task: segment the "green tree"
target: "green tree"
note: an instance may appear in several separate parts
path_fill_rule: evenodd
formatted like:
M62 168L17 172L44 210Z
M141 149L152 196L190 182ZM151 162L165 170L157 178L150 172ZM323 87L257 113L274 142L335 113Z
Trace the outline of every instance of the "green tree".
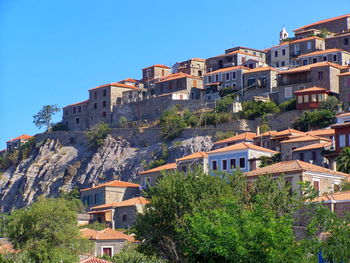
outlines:
M128 121L126 117L125 116L121 116L119 119L118 123L119 127L124 128L126 128L128 124Z
M90 241L81 238L77 224L77 213L75 210L75 205L64 199L58 199L39 197L38 200L29 207L13 211L12 214L7 217L5 231L7 236L16 249L20 249L22 253L26 253L33 262L49 263L72 262L77 262L80 253L88 251L90 247Z
M189 109L185 109L183 112L183 116L184 122L185 122L187 126L194 127L196 127L198 125L198 121L199 121L196 115L192 113Z
M184 120L183 116L180 116L182 115L178 113L177 107L173 107L163 112L160 119L161 134L164 139L171 140L179 136L184 128L187 126Z
M103 145L104 141L107 136L107 135L111 133L111 130L108 124L100 124L93 127L88 131L85 133L87 136L90 147L94 150L96 150Z
M69 127L68 129L67 125L62 122L58 122L52 125L52 129L50 130L55 131L69 131Z
M33 116L34 119L33 122L39 129L43 127L44 126L46 127L46 131L49 131L51 126L51 122L52 116L56 113L60 111L60 108L56 105L45 105L38 113Z
M292 99L288 101L286 101L278 105L279 108L281 112L289 111L294 110L296 110L296 99Z
M215 110L218 112L229 112L230 110L229 106L233 104L234 100L234 96L226 96L217 101L216 108Z
M279 112L279 108L275 102L271 101L267 102L255 101L247 101L242 103L242 113L241 113L243 118L252 119L254 119L267 113L277 113Z
M320 103L320 109L326 110L330 110L334 112L337 112L338 110L339 100L334 96L329 96L328 98Z
M327 127L335 122L336 119L335 114L336 113L331 110L327 109L323 109L319 110L316 110L311 112L309 111L304 111L302 115L293 123L293 127L296 129L303 131L307 131L313 129L318 129Z
M350 174L350 147L347 147L343 148L336 160L337 161L337 165L338 171L340 171L345 173Z

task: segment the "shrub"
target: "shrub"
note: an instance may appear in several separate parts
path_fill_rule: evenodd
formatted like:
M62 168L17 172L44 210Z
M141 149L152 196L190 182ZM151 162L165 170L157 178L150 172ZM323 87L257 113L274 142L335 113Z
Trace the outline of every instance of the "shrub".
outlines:
M307 131L313 129L317 129L324 128L334 123L336 119L335 114L336 113L331 110L325 109L327 110L317 110L312 112L308 111L303 112L303 114L294 122L293 127L296 129L303 131Z
M108 124L100 124L93 127L88 131L86 133L90 147L94 150L96 150L103 145L104 141L107 136L107 135L111 133L111 130Z
M161 156L160 158L156 160L151 162L148 167L150 169L158 167L162 165L166 164L169 154L169 152L167 144L163 143L161 147L161 152L162 150Z
M62 122L58 122L54 124L53 125L51 129L51 131L69 131L69 128Z
M247 101L242 103L242 113L241 113L243 118L252 119L254 119L267 113L275 113L279 112L279 108L278 108L277 104L271 101L267 102L253 101Z
M185 122L187 126L194 127L196 127L198 124L198 117L194 114L188 109L185 109L183 113L183 117L184 121Z
M320 109L326 110L330 110L336 112L338 109L339 101L336 97L332 96L330 96L325 100L320 103Z
M215 133L214 137L216 141L218 141L226 139L234 136L235 135L234 132L230 131L224 132L219 131Z
M228 112L230 111L229 107L234 101L234 97L232 96L225 96L225 97L217 101L216 107L216 111L219 112Z
M121 116L119 119L118 123L119 127L124 128L126 128L128 124L128 121L126 117L125 116Z
M209 112L202 115L204 116L201 119L201 126L208 125L212 125L216 126L217 124L230 122L231 121L233 120L233 114L228 112L220 112L222 113L214 112Z
M283 102L284 103L279 104L279 106L278 106L280 111L283 112L289 111L296 110L296 99L291 99L291 100Z
M179 136L184 128L186 128L186 122L185 122L183 117L179 114L177 108L173 107L163 112L160 119L161 134L164 139L171 140Z

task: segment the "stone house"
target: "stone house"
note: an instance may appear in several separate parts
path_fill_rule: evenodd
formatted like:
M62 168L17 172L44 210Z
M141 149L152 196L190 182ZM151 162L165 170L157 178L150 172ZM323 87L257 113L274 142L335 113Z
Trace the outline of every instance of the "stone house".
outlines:
M323 156L323 152L331 149L332 145L332 142L320 142L322 143L317 143L304 146L297 148L292 151L292 160L298 160L314 164L316 165L325 167L330 168L331 166L328 160L328 159Z
M204 75L205 91L205 100L215 100L220 99L219 91L223 88L231 88L238 91L243 89L243 74L251 69L243 66L232 66L234 67L229 67L209 72Z
M86 101L80 102L66 106L63 109L63 116L62 120L63 122L70 130L75 131L79 131L87 129L89 126L89 117L88 106L89 100L84 100Z
M317 87L311 87L313 88L308 88L300 90L294 92L296 99L296 109L299 110L310 110L319 108L321 104L321 102L326 100L331 93L331 92L323 88Z
M339 33L350 30L350 13L345 15L323 20L306 25L293 30L297 39L304 32L311 29L315 29L320 30L325 29L331 32L335 33Z
M289 42L289 54L291 62L290 64L293 65L297 65L297 59L300 55L312 53L318 51L325 50L325 40L322 38L317 37L313 36L314 37L302 38L304 39L299 39Z
M303 65L303 66L319 62L326 61L338 64L343 66L347 66L350 65L350 52L335 48L331 49L328 49L314 52L302 55L299 56L297 60L298 60L298 65Z
M122 104L127 104L133 102L138 102L142 100L147 99L148 97L147 89L143 88L138 88L136 89L132 89L123 91L122 94Z
M289 42L284 42L276 46L271 47L269 53L270 51L270 60L269 64L273 67L280 69L285 69L291 66L292 66L290 56L289 45L290 47Z
M266 53L264 50L260 50L252 48L239 46L235 46L237 47L230 48L225 50L225 54L231 53L235 51L238 51L246 53L251 54L258 57L258 61L265 63L266 61Z
M278 132L273 133L270 140L271 140L271 142L270 146L272 150L275 150L279 152L281 151L281 142L288 140L292 138L295 138L299 136L304 136L305 134L306 133L293 129L289 128Z
M201 92L203 89L203 82L202 78L189 75L185 73L178 73L170 74L165 77L160 78L157 82L154 83L154 92L155 96L182 91L187 91L188 97L195 100L201 99Z
M339 84L338 75L348 68L331 62L320 62L316 63L291 69L284 71L280 71L278 76L279 96L279 102L281 102L292 99L294 96L294 92L300 90L316 86L327 90L335 93L339 93Z
M273 150L277 148L274 146L274 142L272 139L275 135L278 132L274 130L272 131L268 131L257 135L253 137L253 144L261 147Z
M207 153L208 155L209 169L211 172L220 171L232 172L237 169L239 169L245 172L253 170L260 166L260 157L264 156L271 157L278 153L278 152L248 143L243 142L222 148L217 149L211 151Z
M339 98L340 100L343 104L343 109L347 111L350 111L350 72L346 72L338 75L339 79Z
M113 107L117 104L122 104L123 92L129 90L137 90L137 86L129 85L118 83L111 83L109 84L103 85L89 90L89 101L88 105L89 119L90 127L91 127L97 124L104 123L113 123Z
M335 130L335 151L338 155L341 152L344 147L350 147L350 112L342 114L336 116L337 120L336 124L332 125L331 128Z
M204 173L208 173L208 157L207 153L203 152L197 152L192 154L191 154L178 159L176 159L176 162L177 170L181 171L185 173L194 169L198 166L198 167L202 167Z
M149 201L143 197L135 197L123 201L110 203L92 207L89 213L91 217L89 222L96 222L105 223L114 229L129 229L135 223L136 219L138 213L142 213L145 206Z
M152 186L156 184L157 179L161 176L162 176L162 172L167 172L174 171L176 168L176 163L169 163L171 164L166 164L155 168L144 171L138 173L140 184L143 188L147 188L148 185Z
M198 77L202 77L206 71L205 59L197 58L194 58L181 62L176 63L172 68L172 72L175 73L184 73L193 76Z
M6 142L7 147L6 149L7 151L11 151L12 150L20 147L31 139L34 136L26 135L21 135Z
M326 128L327 129L323 129L307 131L305 134L307 135L314 136L322 137L328 139L332 141L334 141L335 131L334 129Z
M258 68L252 69L243 73L243 85L244 87L241 93L241 99L246 100L252 100L256 96L262 96L269 97L271 93L277 93L277 77L278 71L271 67L260 67Z
M143 83L144 87L150 91L150 95L151 95L155 94L153 93L154 83L158 81L160 77L164 77L171 74L171 68L167 66L159 64L156 64L142 69L142 76L141 83Z
M247 60L254 59L262 62L266 62L264 57L259 57L258 53L257 55L256 55L239 50L235 50L221 55L209 58L206 61L206 67L207 73L213 71L215 71L219 69L230 67L239 66L246 62ZM261 51L261 54L265 53Z
M336 34L333 36L328 38L327 37L325 41L326 47L326 49L331 49L336 48L350 52L350 32L348 31L347 31L343 33Z
M103 230L99 231L87 228L85 228L80 230L81 236L88 239L93 242L93 248L91 252L94 256L98 256L100 257L106 255L111 256L111 257L120 252L125 245L129 242L133 243L137 242L134 237L123 233L123 232L111 229L112 228L107 228Z
M326 206L339 217L343 217L348 213L350 212L350 191L347 191L337 192L337 189L335 189L335 193L327 194L321 196L312 201L315 202L321 202Z
M256 135L256 133L249 132L245 132L228 138L215 142L214 144L214 148L216 149L226 147L235 144L243 142L248 143L253 143L253 139Z
M275 178L281 176L292 186L292 190L299 194L303 194L301 187L300 182L309 182L320 195L331 192L337 190L344 180L348 180L349 175L309 163L298 160L293 160L289 161L284 161L251 171L245 173L248 182L251 182L257 180L259 176L269 175Z
M294 137L290 137L290 139L281 141L280 143L281 155L281 160L284 161L292 160L293 158L293 151L309 145L323 143L331 143L331 140L325 138L314 136L307 135L301 136L298 135ZM298 153L298 159L302 161L304 161L305 160L303 152L299 152L301 153Z
M107 182L93 187L80 190L81 194L81 199L86 208L90 208L94 206L111 203L118 202L135 197L140 195L140 185L138 184L127 182L115 180L113 181Z

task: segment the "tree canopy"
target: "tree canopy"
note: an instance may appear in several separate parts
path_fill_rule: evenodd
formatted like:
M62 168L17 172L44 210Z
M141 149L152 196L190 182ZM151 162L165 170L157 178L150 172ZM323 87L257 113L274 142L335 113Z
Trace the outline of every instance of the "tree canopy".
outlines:
M52 116L56 113L60 111L60 108L56 105L45 105L38 113L33 116L34 119L33 122L39 129L45 126L47 131L49 131L51 126L51 122Z

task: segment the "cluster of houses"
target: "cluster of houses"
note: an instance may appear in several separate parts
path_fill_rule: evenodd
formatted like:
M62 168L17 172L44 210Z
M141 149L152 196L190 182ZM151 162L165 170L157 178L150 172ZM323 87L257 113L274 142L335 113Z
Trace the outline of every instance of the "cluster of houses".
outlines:
M295 29L293 38L289 37L284 27L280 34L280 44L263 50L239 46L225 50L224 54L219 55L205 59L195 58L177 63L171 67L164 65L158 64L142 69L142 78L138 80L129 78L121 81L100 86L90 89L88 100L64 107L63 122L70 130L84 130L99 123L118 124L120 113L129 110L122 105L138 104L140 108L140 102L151 100L157 106L157 100L163 97L176 101L203 101L204 106L221 98L221 90L229 89L238 96L239 101L257 99L272 100L279 103L295 98L297 102L297 109L313 109L318 107L320 102L324 100L329 96L338 96L342 102L345 111L349 111L350 95L350 14L320 21Z

